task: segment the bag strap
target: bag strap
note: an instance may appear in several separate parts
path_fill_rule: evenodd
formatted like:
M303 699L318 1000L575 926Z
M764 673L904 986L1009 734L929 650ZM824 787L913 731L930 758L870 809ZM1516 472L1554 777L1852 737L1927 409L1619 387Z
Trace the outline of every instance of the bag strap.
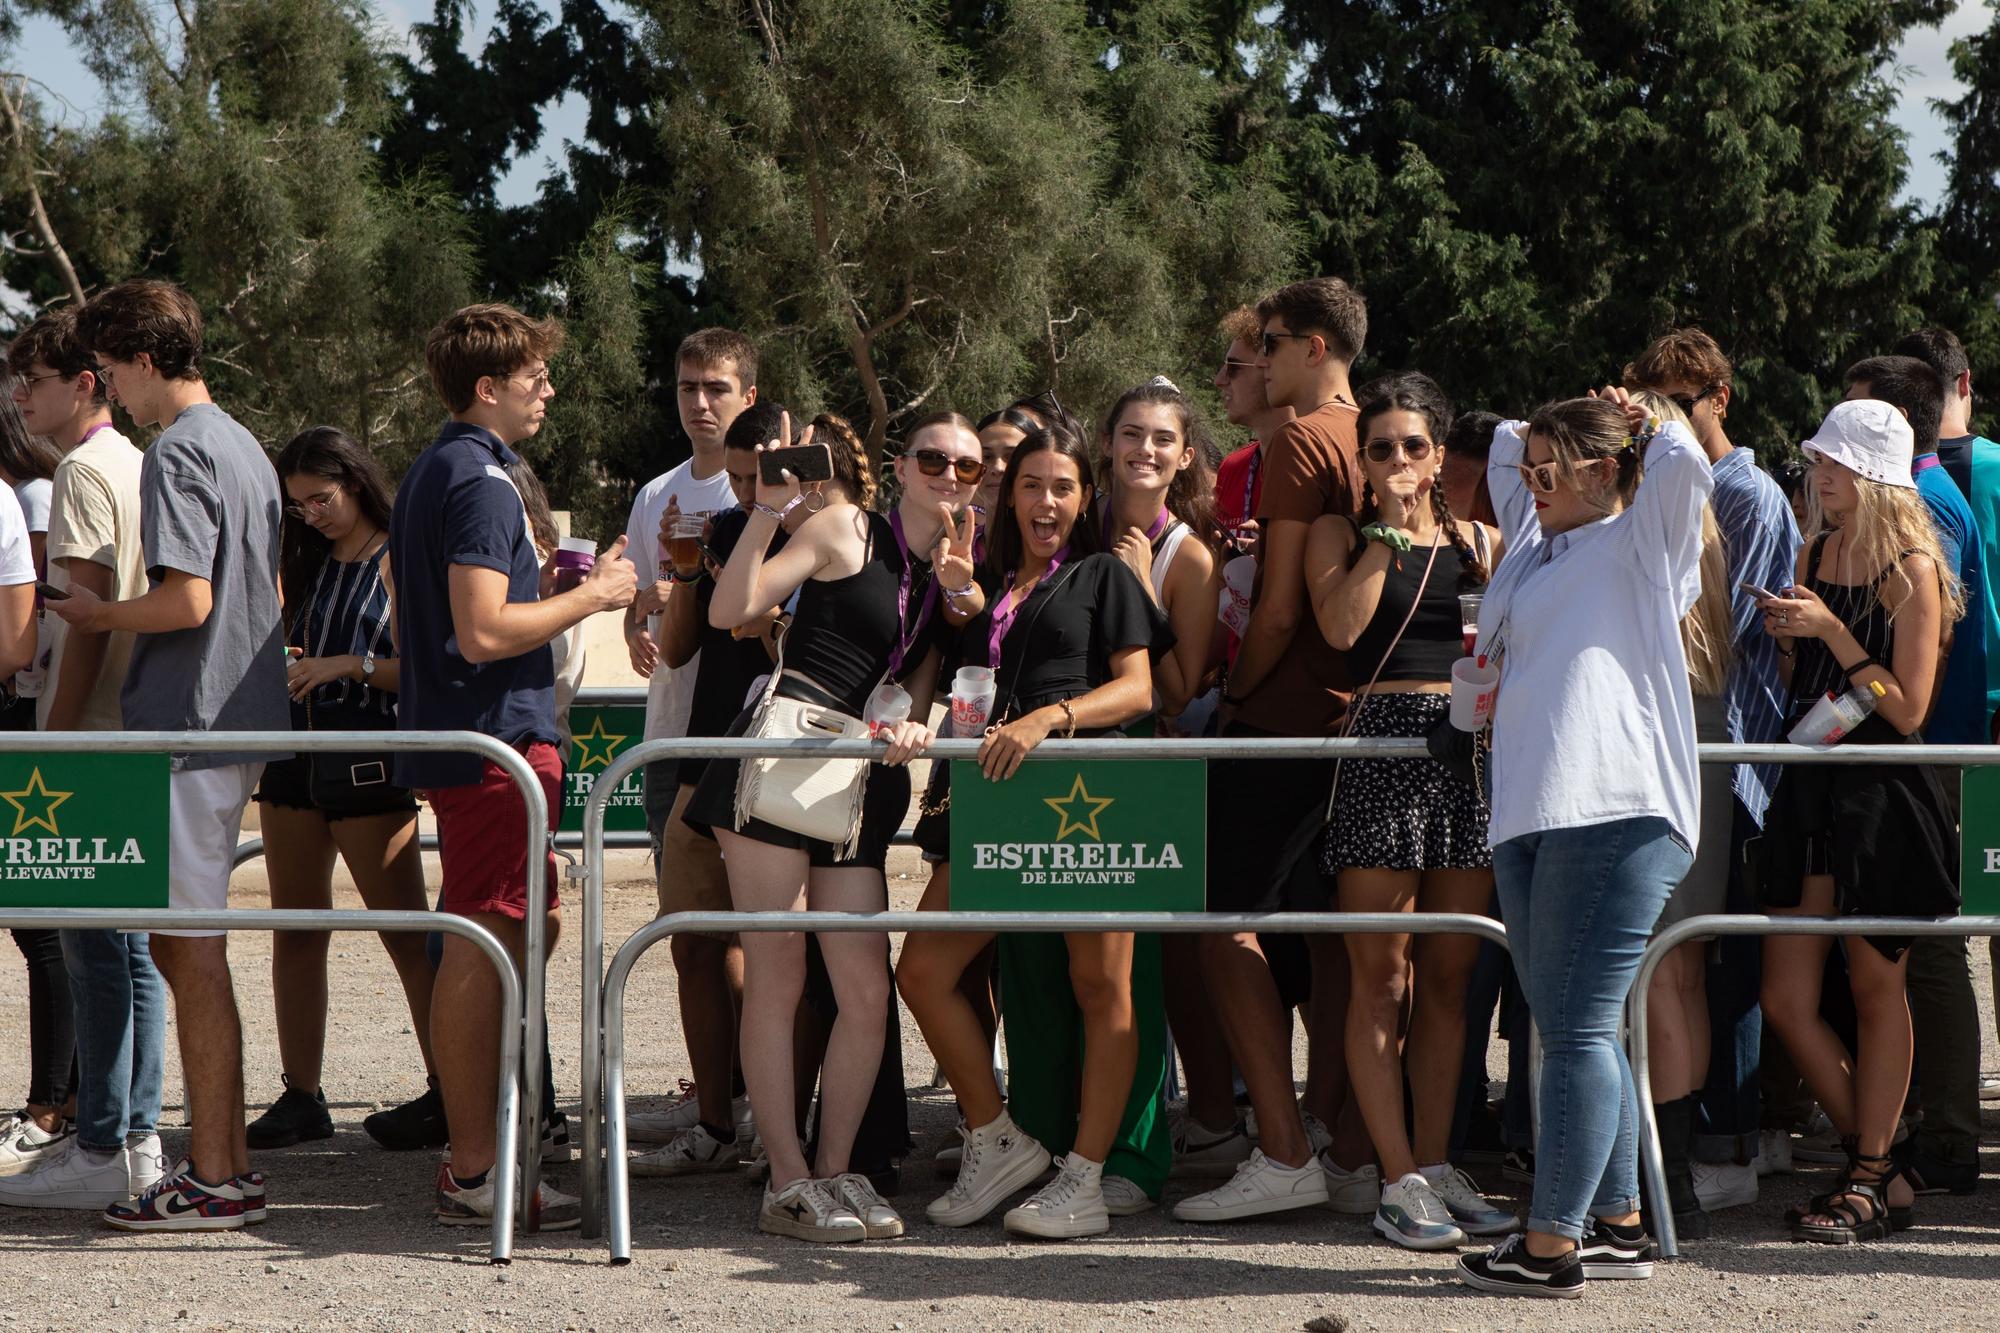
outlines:
M1042 601L1035 606L1033 614L1021 628L1024 642L1050 601L1066 583L1077 567L1079 562L1070 562L1059 569L1055 577L1042 587L1038 587L1035 592L1047 592ZM1009 685L1009 693L1004 702L995 708L991 715L997 725L1004 725L1007 708L1011 707L1018 693L1018 679ZM997 672L999 667L996 662L993 669Z
M1379 658L1374 672L1366 686L1354 696L1355 700L1343 722L1340 738L1348 738L1370 691L1378 681L1388 658L1399 644L1422 601L1435 564L1439 547L1447 542L1442 540L1433 544L1418 588L1402 621L1388 645ZM1325 823L1332 820L1342 762L1337 758L1325 814Z

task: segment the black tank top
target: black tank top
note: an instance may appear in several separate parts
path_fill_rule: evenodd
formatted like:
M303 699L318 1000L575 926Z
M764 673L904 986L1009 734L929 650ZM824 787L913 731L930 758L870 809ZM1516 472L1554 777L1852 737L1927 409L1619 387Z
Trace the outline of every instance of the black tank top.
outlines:
M1819 574L1823 549L1830 535L1824 532L1815 539L1809 555L1807 586L1846 627L1867 653L1887 668L1893 661L1895 630L1880 596L1880 585L1890 571L1885 571L1871 583L1857 585L1839 584L1822 579ZM1851 687L1848 677L1823 639L1798 638L1792 678L1790 720L1796 721L1828 691L1846 693ZM1849 740L1900 740L1879 714L1872 714Z
M904 565L890 521L872 512L867 515L869 548L863 567L852 576L831 580L810 579L802 586L784 647L785 672L796 672L816 682L854 716L863 714L867 698L887 669L900 634L913 632L933 580L929 563L913 556L906 628L899 623L898 596ZM902 666L905 672L920 664L939 616L934 606L923 637L907 649Z
M1347 654L1349 678L1359 686L1374 677L1383 682L1443 682L1449 680L1452 665L1464 652L1458 595L1481 590L1485 586L1476 580L1442 531L1427 585L1424 572L1432 557L1429 547L1417 547L1408 552L1393 552L1375 613ZM1423 597L1400 640L1391 650L1391 643L1423 586Z

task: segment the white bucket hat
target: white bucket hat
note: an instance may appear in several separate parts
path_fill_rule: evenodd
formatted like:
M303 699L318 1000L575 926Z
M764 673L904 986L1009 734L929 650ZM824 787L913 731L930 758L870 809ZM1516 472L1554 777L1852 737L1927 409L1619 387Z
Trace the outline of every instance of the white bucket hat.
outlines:
M1857 398L1835 404L1814 435L1800 446L1805 453L1821 455L1872 481L1901 488L1917 489L1912 474L1914 439L1912 428L1899 410L1885 401Z

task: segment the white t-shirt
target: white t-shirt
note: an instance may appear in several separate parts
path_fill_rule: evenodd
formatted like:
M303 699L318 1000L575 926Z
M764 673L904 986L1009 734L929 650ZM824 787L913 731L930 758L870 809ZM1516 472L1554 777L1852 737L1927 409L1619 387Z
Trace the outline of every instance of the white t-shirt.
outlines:
M17 484L13 487L29 533L47 533L49 526L53 482L48 479L31 479Z
M48 580L57 588L68 589L72 579L63 561L77 559L100 564L113 572L112 599L123 600L142 596L148 588L140 527L140 474L144 455L123 435L111 428L100 429L70 452L57 467L48 532ZM121 692L134 643L131 632L110 634L96 685L80 714L79 729L115 731L122 728ZM39 699L38 725L44 726L54 700L68 633L66 621L45 613L42 624L52 643L48 680Z
M736 504L726 471L719 467L712 476L697 479L692 475L693 459L648 482L635 496L627 531L627 554L642 581L661 577L658 532L660 519L671 501L684 513L727 510ZM649 681L645 734L645 740L686 735L699 654L677 670L660 665ZM649 618L649 627L658 639L658 616Z

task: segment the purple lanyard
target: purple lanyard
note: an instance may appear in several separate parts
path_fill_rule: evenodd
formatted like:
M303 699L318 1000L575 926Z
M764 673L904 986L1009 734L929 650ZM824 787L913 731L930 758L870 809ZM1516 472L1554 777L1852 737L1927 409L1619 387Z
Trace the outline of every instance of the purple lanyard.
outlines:
M115 429L112 422L103 422L91 428L78 442L77 448L89 442L97 433Z
M1145 536L1149 544L1157 541L1161 533L1165 531L1170 521L1170 513L1163 507L1162 511L1148 527ZM1111 513L1111 498L1108 494L1101 503L1100 524L1108 529ZM1051 570L1055 567L1052 563Z
M903 562L898 593L898 641L891 651L888 663L889 676L893 679L899 674L908 651L917 642L929 620L938 592L937 580L933 577L927 584L914 627L909 625L908 612L913 573L911 553L905 535L900 509L890 515L890 524Z
M1004 641L1023 605L1033 595L1032 591L1009 606L1017 571L1008 574L999 598L993 609L988 636L988 666L997 672L1000 666ZM1066 544L1055 553L1041 577L1041 585L1046 585L1070 554L1070 547Z

